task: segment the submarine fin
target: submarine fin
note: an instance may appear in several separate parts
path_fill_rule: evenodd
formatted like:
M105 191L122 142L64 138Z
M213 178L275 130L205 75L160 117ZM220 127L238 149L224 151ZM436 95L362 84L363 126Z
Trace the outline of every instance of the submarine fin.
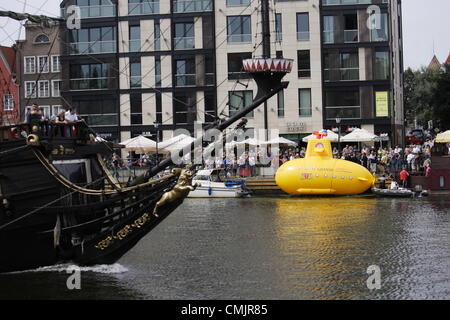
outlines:
M364 178L360 178L362 177L358 178L358 180L364 182L368 182L368 179Z

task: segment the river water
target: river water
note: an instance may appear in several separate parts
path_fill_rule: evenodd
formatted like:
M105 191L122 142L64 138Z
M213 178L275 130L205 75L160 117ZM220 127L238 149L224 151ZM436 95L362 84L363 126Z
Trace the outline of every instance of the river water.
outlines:
M450 299L450 197L418 199L383 199L362 196L358 197L312 198L189 199L135 247L114 265L83 268L81 274L81 290L68 290L66 284L68 276L64 265L17 273L0 275L0 298L77 299ZM367 268L373 265L380 267L381 289L369 290L367 286Z

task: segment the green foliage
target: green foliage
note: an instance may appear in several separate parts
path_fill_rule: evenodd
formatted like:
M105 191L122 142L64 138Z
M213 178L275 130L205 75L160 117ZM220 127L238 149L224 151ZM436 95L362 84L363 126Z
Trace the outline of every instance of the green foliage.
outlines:
M420 70L414 71L410 69L406 70L404 74L404 96L405 112L406 118L410 123L417 119L418 124L427 127L428 120L433 120L434 126L438 127L442 130L450 128L450 69L447 65L446 70L439 70L428 68L423 68Z

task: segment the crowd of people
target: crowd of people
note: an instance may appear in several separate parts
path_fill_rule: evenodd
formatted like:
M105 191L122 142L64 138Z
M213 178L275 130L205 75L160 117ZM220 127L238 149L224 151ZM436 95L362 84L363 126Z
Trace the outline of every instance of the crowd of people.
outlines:
M31 109L27 109L27 111L25 115L25 119L26 123L31 123L35 121L37 122L44 121L50 121L56 123L69 123L78 121L79 119L75 108L69 108L67 111L63 109L58 112L58 114L49 117L45 112L44 108L40 107L35 103L33 103Z

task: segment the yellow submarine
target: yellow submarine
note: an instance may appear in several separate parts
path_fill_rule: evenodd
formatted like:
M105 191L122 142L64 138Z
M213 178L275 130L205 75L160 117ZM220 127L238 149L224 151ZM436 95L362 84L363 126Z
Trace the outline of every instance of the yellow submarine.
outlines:
M331 144L330 140L323 139L327 133L314 132L316 139L309 140L305 158L303 159L297 159L287 162L280 167L277 172L275 178L277 185L285 192L292 195L354 195L363 193L375 184L375 177L364 167L349 161L333 158Z

